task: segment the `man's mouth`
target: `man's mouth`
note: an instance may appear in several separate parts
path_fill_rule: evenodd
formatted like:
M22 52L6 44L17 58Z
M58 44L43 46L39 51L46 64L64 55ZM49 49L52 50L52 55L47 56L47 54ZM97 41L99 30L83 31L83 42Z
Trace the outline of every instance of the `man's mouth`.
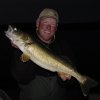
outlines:
M49 31L45 31L46 34L50 34L50 32Z

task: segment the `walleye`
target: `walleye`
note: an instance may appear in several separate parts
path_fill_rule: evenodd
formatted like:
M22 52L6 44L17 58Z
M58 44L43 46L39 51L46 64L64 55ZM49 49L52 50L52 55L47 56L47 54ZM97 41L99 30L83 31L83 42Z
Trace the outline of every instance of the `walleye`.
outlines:
M11 41L13 43L24 53L22 54L28 55L26 56L30 58L29 59L41 67L45 69L49 70L53 72L62 72L66 74L67 75L69 74L70 75L77 79L77 80L80 84L82 91L83 95L86 96L88 95L90 88L91 88L97 85L97 82L91 78L85 75L83 75L80 73L75 69L73 67L71 63L68 63L70 62L66 60L66 61L59 57L53 53L47 48L43 45L39 43L34 39L33 39L27 34L16 28L13 28L13 27L9 25L8 30L4 32L7 34L5 34ZM24 58L24 56L21 57Z

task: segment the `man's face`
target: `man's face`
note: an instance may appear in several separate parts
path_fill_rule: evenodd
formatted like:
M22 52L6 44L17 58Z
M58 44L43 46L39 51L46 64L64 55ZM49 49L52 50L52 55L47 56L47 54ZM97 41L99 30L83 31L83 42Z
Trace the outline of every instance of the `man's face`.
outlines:
M57 28L57 24L56 19L52 18L44 18L46 19L41 19L38 23L37 27L38 27L39 34L41 37L42 38L47 41L53 37L55 33Z

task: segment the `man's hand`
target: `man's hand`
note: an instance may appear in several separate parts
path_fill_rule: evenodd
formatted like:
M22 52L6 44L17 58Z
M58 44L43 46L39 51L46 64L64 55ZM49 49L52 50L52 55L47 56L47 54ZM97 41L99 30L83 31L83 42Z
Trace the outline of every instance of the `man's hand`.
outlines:
M64 81L69 80L71 79L71 75L66 74L61 72L58 72L58 76Z

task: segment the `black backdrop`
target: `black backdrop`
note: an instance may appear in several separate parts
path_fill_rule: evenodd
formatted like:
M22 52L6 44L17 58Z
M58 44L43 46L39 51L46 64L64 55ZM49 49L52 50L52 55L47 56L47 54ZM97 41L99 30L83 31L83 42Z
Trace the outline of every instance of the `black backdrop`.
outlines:
M1 24L18 23L28 23L35 22L36 19L41 10L45 8L52 8L57 10L59 14L60 18L60 23L74 23L87 22L91 22L100 21L100 0L58 0L60 1L56 0L47 0L49 1L45 0L0 0L0 26Z

